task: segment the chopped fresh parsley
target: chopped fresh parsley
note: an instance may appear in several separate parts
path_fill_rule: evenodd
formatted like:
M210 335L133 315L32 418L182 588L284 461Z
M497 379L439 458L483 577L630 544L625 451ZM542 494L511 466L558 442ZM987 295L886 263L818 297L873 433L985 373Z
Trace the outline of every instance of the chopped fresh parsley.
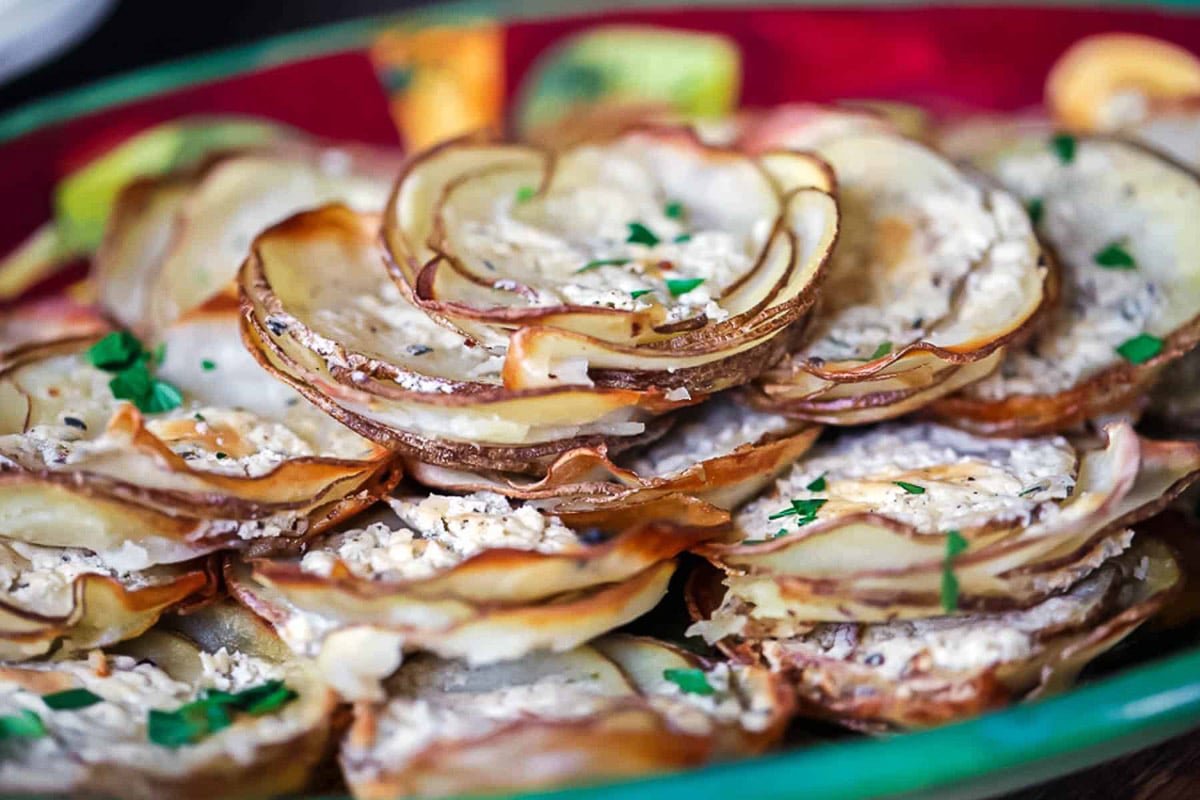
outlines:
M954 560L968 549L968 543L957 530L952 530L947 533L946 548L942 571L941 590L941 604L944 611L949 614L958 608L959 590L959 583L953 571Z
M215 370L217 365L214 361L207 359L203 359L201 362L201 366L204 371L211 371Z
M671 219L681 219L683 215L683 207L681 203L677 202L669 202L664 207L664 215Z
M672 240L676 243L684 243L688 242L692 239L692 235L689 233L682 233L678 235Z
M1024 497L1030 495L1044 488L1041 484L1035 484L1019 492L1017 496Z
M42 701L52 710L72 710L85 708L98 703L103 702L103 698L84 688L74 688L42 696Z
M650 229L640 222L630 222L628 225L629 232L626 242L629 243L640 244L651 247L659 244L660 240Z
M121 331L108 334L92 345L86 352L87 360L94 366L102 370L110 372L118 372L132 365L142 354L142 346L139 340L131 334L125 331Z
M1060 160L1064 164L1069 164L1073 162L1075 158L1077 147L1077 141L1074 136L1067 134L1057 134L1051 140L1051 147Z
M166 343L162 342L155 348L153 356L154 362L157 365L161 365L164 363L166 354Z
M19 738L39 738L46 735L47 731L42 720L35 712L28 710L24 710L14 715L0 716L0 739Z
M1136 261L1120 242L1112 242L1094 254L1093 259L1097 265L1108 269L1131 270L1136 269Z
M599 259L590 261L582 267L576 270L575 274L583 273L604 266L621 266L630 263L630 259L620 258L613 258L609 259Z
M129 333L123 331L109 334L90 347L86 355L91 365L115 375L108 383L115 399L131 401L140 410L146 413L157 413L170 410L182 404L182 397L178 389L166 382L153 377L150 363L159 363L166 350L161 345L153 355L145 351L141 343Z
M880 343L872 354L869 360L873 360L881 358L891 353L894 344L890 341L885 341Z
M238 692L207 690L197 699L173 711L150 710L148 720L148 736L151 741L162 746L173 748L195 743L231 725L233 711L257 716L275 711L298 696L280 680L273 680Z
M691 669L666 669L662 672L664 678L677 686L686 694L694 694L702 696L710 696L715 694L715 690L709 683L704 671L697 668Z
M214 455L217 460L225 460L229 457L227 453L221 451L217 451Z
M1143 364L1158 355L1163 349L1163 340L1150 334L1141 334L1129 339L1116 348L1116 352L1132 364Z
M666 280L666 285L668 290L673 297L678 297L687 293L697 288L705 282L705 278L695 278L693 279L670 279Z
M911 483L903 481L896 481L895 484L909 494L918 495L924 494L926 490L924 487Z
M769 516L769 520L779 519L792 516L796 517L796 525L801 526L806 525L814 521L820 508L827 503L827 499L819 498L812 499L793 499L789 507Z
M825 491L827 487L826 474L828 473L823 473L805 486L808 491L818 492Z
M1027 202L1026 209L1032 223L1037 226L1040 223L1044 213L1044 203L1042 199L1036 197L1031 199Z
M521 203L527 202L530 200L536 195L536 191L533 187L527 186L522 186L517 189L515 194L516 202Z
M197 412L193 414L193 419L198 422L206 422L206 419L201 413Z
M636 299L645 295L653 292L655 290L649 289L641 289L639 290L634 290L630 292L631 298Z

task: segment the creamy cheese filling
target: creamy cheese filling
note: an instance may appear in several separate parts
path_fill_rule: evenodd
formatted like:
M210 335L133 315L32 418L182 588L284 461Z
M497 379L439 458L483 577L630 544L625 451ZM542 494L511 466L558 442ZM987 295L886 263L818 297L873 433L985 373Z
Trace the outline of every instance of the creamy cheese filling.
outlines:
M0 596L5 601L45 616L61 616L69 613L74 605L73 581L84 574L96 574L115 578L130 590L143 588L151 583L139 572L115 570L99 556L84 549L45 547L8 539L0 544Z
M740 405L727 398L720 397L703 404L696 413L675 426L669 435L631 456L617 459L619 464L644 477L666 477L707 461L729 455L739 447L755 443L768 434L781 433L795 427L795 423L780 415L758 412Z
M25 664L0 670L0 716L32 711L42 719L48 735L31 739L11 738L5 742L6 756L0 764L0 784L29 785L30 778L29 771L73 764L120 764L139 769L168 757L177 764L180 756L148 740L146 715L150 709L172 711L197 697L202 689L237 691L285 676L280 667L264 660L222 648L214 654L199 653L200 672L194 683L177 680L151 662L122 655L107 655L107 675L100 675L90 661L67 661ZM243 725L215 735L199 745L215 753L225 750L238 761L249 762L258 746L294 733L295 723L275 714L254 718L252 735ZM25 687L37 685L38 673L47 673L43 679L71 687L81 687L101 697L103 701L84 708L57 711L47 708L39 692ZM55 773L48 781L67 780L66 774ZM172 771L166 765L154 771Z
M781 529L790 530L801 520L799 515L772 516L786 510L793 500L826 499L816 514L819 521L856 513L878 513L932 534L993 523L1026 524L1035 519L1048 519L1075 486L1076 452L1062 437L1013 440L984 438L934 424L879 427L862 433L845 434L835 442L813 450L776 483L775 491L746 505L735 516L735 523L748 539L760 539Z
M1120 168L1103 149L1080 146L1071 165L1065 167L1049 148L1002 158L996 167L997 178L1028 202L1036 198L1043 204L1039 231L1054 250L1061 277L1061 298L1054 311L1025 346L1009 351L997 372L967 388L967 394L989 401L1016 395L1050 394L1066 390L1123 361L1116 348L1151 328L1167 307L1168 298L1147 269L1106 267L1097 259L1104 250L1117 245L1135 256L1136 261L1169 264L1176 260L1177 239L1174 225L1149 216L1137 192L1146 190L1131 181L1121 181L1113 171Z
M514 507L507 498L491 492L478 492L464 497L435 495L420 499L393 499L388 501L401 523L374 522L364 527L331 534L314 543L299 563L306 572L328 577L339 562L360 578L389 581L413 580L430 577L486 550L506 548L552 553L582 548L577 535L556 517L544 515L531 505L519 504Z
M450 203L444 213L459 255L482 267L481 277L496 272L494 288L514 291L525 285L522 301L533 306L577 305L628 310L649 308L652 301L666 306L668 322L703 314L712 322L729 317L719 301L723 291L752 269L778 210L749 195L764 193L761 179L750 165L712 167L660 144L621 142L613 145L585 147L571 152L557 164L545 192L527 197L518 192L496 196L489 204L477 203L467 210ZM748 224L743 218L734 227L709 207L717 197L740 197L761 218ZM702 281L684 292L677 281Z
M883 678L893 681L937 671L968 672L1029 658L1039 649L1041 637L1060 629L1078 628L1102 608L1118 578L1116 570L1104 570L1080 582L1066 594L1053 597L1029 609L998 614L972 614L877 624L821 624L802 637L775 642L777 653L798 654L851 663L874 670Z

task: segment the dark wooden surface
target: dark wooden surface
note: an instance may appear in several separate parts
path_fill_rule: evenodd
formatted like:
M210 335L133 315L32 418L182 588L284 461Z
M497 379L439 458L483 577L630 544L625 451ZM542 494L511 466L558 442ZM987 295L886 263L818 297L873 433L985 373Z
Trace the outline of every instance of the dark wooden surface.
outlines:
M62 57L0 88L0 110L10 109L32 99L145 65L324 23L366 15L383 14L422 4L416 0L293 0L283 3L248 0L209 0L205 2L163 2L159 0L124 0L92 36ZM1002 800L1200 800L1200 732L1184 736L1168 743L1041 786L1004 796Z
M1200 800L1200 733L1190 733L1164 744L1034 788L1004 796L1003 800Z

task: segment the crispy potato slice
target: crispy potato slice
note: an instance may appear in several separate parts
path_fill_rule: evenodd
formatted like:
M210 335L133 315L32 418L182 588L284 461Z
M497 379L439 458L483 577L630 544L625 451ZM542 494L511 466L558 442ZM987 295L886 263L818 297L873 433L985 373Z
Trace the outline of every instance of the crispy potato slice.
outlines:
M336 687L347 697L379 696L378 681L396 667L404 650L425 650L479 664L514 658L539 649L561 650L576 646L644 613L661 599L678 553L725 533L723 528L649 522L608 536L596 530L578 532L527 504L514 504L498 494L478 493L462 497L435 495L390 499L390 508L310 543L304 558L261 560L229 565L226 579L237 597L274 623L282 636L297 652L316 657Z
M842 229L817 310L788 360L759 377L751 399L757 407L830 424L862 424L908 413L987 375L999 361L998 351L1024 331L1043 303L1047 270L1028 218L1013 195L980 182L922 145L871 126L871 117L843 111L806 108L802 114L787 110L758 119L743 136L755 148L807 145L833 166L837 176Z
M0 378L3 412L0 416L0 535L34 544L91 549L120 570L186 560L225 546L267 548L321 529L356 508L363 507L397 479L388 452L340 426L262 371L241 345L233 309L215 308L193 313L164 335L165 357L156 374L182 391L183 404L164 413L142 415L131 403L115 399L108 384L112 376L90 365L85 352L95 336L24 348L7 355Z
M1027 342L1010 350L994 374L933 405L934 414L959 426L987 434L1026 435L1065 430L1098 416L1134 410L1164 365L1182 356L1200 340L1200 232L1191 220L1200 212L1200 184L1195 175L1138 145L1112 140L1032 137L1014 143L988 158L988 170L1025 200L1041 203L1039 231L1062 269L1061 299Z
M511 497L534 500L540 508L556 513L561 507L579 513L591 506L600 514L676 493L692 495L719 508L732 508L765 488L779 472L800 457L814 442L822 429L774 414L758 412L740 405L724 394L680 415L669 436L642 448L610 457L605 448L580 448L566 452L550 465L545 476L536 480L498 471L467 472L414 461L406 461L406 474L429 487L459 491L493 491Z
M504 380L510 388L542 386L587 375L598 384L637 388L659 386L708 393L744 382L766 364L745 354L768 345L807 310L837 231L837 210L828 193L832 180L826 166L808 155L778 153L759 159L703 145L686 129L645 128L605 141L584 143L555 154L524 145L504 145L473 137L446 144L412 160L398 182L386 213L384 229L393 279L418 305L488 346L506 345Z
M40 794L79 794L147 798L206 798L217 785L224 796L251 798L297 791L305 786L330 737L329 719L335 699L309 663L286 657L271 632L235 605L221 605L173 621L174 630L154 629L104 656L0 666L0 703L8 714L31 712L41 717L47 736L9 741L0 771L0 783L10 791ZM238 691L272 680L281 680L297 695L283 706L260 715L238 714L228 726L194 743L170 749L148 740L148 710L173 711L207 690ZM101 702L82 708L50 711L40 696L75 687L100 696Z
M1068 590L1025 610L867 624L821 623L786 638L753 640L728 645L729 649L755 653L792 680L804 712L858 728L912 728L939 724L1006 705L1029 695L1040 696L1067 688L1086 664L1122 640L1159 609L1181 576L1169 549L1153 539L1139 540L1131 551L1112 561ZM693 607L700 611L703 592L693 586Z
M461 663L420 655L404 665L387 683L388 697L379 705L359 704L341 754L343 772L355 798L458 795L462 793L528 791L570 783L609 779L677 769L760 751L780 737L792 703L786 689L763 669L739 664L712 663L652 639L612 635L564 653L529 655L520 660L467 670ZM700 687L691 694L664 677L680 670Z

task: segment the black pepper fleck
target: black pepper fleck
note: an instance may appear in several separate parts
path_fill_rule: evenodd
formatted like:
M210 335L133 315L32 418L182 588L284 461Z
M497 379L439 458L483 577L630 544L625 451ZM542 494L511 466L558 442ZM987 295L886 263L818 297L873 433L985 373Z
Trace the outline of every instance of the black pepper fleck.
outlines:
M66 425L85 431L87 430L87 426L85 422L73 416L66 416L62 419Z
M884 662L884 656L879 653L872 653L865 658L864 662L867 666L876 667L882 665Z
M280 336L286 331L286 325L278 320L271 318L266 321L266 324L269 330L273 335Z
M414 356L419 356L427 354L433 351L433 348L422 344L415 344L407 346L407 352Z

